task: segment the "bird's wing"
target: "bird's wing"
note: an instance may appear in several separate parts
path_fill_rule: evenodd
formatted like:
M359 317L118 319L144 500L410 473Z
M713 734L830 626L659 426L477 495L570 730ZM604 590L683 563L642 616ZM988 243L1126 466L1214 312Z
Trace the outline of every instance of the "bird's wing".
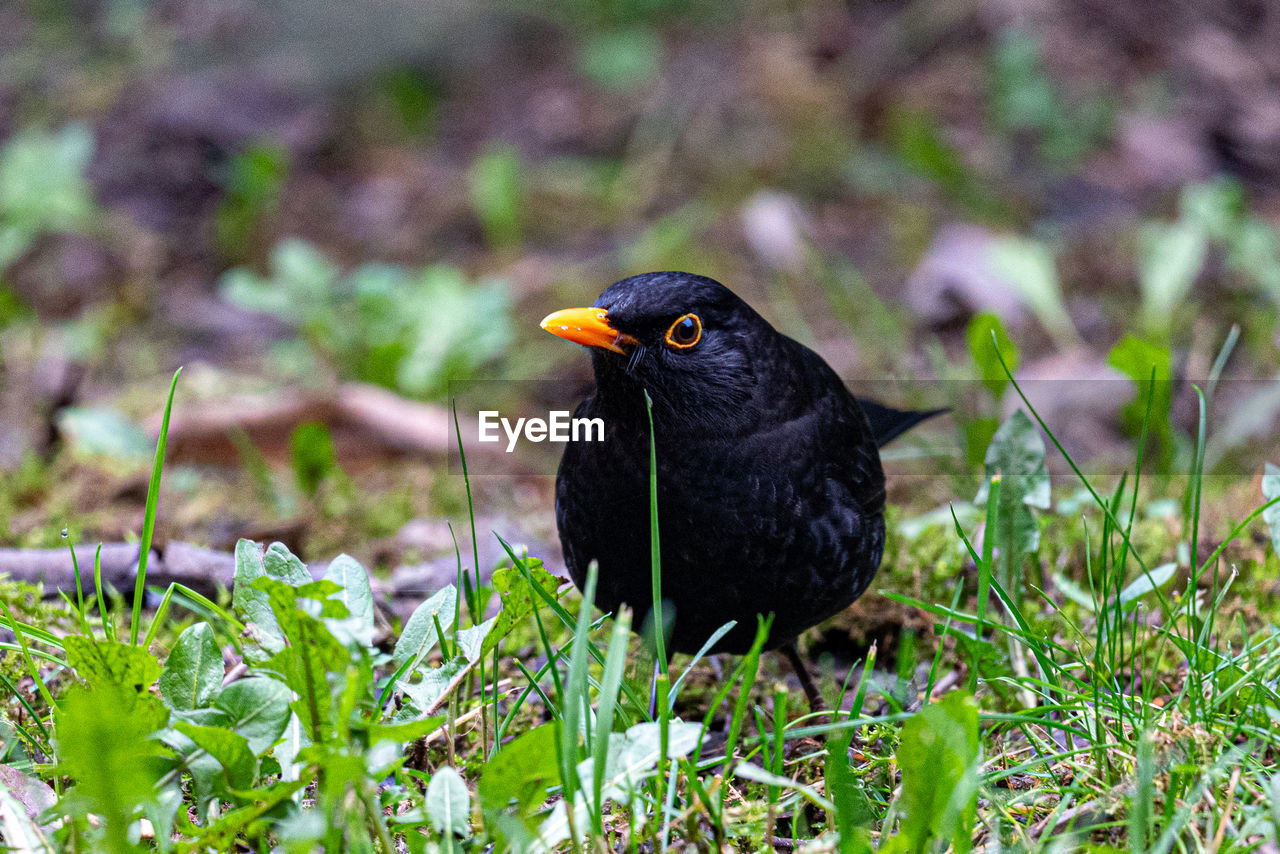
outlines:
M879 457L877 435L874 426L857 400L834 371L818 354L797 342L786 339L794 348L790 358L797 367L796 390L810 400L804 408L813 413L814 422L813 429L817 458L824 465L828 479L834 482L833 487L845 488L865 514L872 516L882 513L885 499L884 478Z

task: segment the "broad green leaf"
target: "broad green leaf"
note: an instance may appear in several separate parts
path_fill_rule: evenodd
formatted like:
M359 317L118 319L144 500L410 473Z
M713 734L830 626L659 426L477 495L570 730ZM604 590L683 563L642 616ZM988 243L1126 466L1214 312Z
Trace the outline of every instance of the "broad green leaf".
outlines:
M272 755L281 767L281 777L285 780L299 780L302 766L297 760L300 753L312 743L304 729L300 718L290 710L290 716L282 733L272 750Z
M292 586L297 587L313 582L313 577L299 558L294 555L284 544L277 542L271 544L262 556L264 569L267 575Z
M1091 594L1071 579L1061 574L1055 574L1053 580L1055 589L1068 599L1085 609L1088 613L1093 613L1096 609L1096 602Z
M426 791L425 800L425 807L432 826L440 833L464 838L469 835L468 817L470 808L470 798L466 785L456 770L447 765L439 768L432 777Z
M182 787L175 781L161 787L155 799L143 808L145 817L152 823L155 843L159 851L165 854L172 850L174 828L177 811L184 806L184 792Z
M346 606L340 599L333 596L341 590L334 582L326 580L314 581L296 586L267 576L255 580L252 585L254 589L266 593L270 609L279 629L293 647L307 640L303 633L318 631L333 638L326 621L347 619L350 615Z
M309 640L299 646L291 646L274 655L260 666L261 672L270 673L281 681L299 697L289 706L301 719L303 730L309 736L328 725L331 708L350 661L350 653L320 623L312 623L321 626L321 631L308 632Z
M436 623L445 631L453 624L457 599L457 591L455 585L449 585L431 596L417 607L405 624L393 652L393 663L398 667L412 660L411 669L431 652L438 641Z
M155 657L146 649L108 640L97 641L91 638L79 635L69 635L62 639L68 662L82 679L92 687L115 685L144 689L152 685L160 675L162 669Z
M902 778L898 805L903 815L898 845L902 851L923 852L933 840L946 840L961 854L969 851L976 812L976 778L979 753L978 706L967 692L957 691L926 707L903 726L896 756ZM952 802L953 793L971 791L971 795L958 808Z
M498 618L496 614L484 622L457 632L455 640L459 653L470 663L474 664L479 660L485 650L487 639L497 622Z
M272 746L284 731L289 719L292 694L287 686L273 679L262 677L252 677L233 682L225 688L217 698L215 707L227 715L230 728L245 738L250 749L256 755L260 755Z
M466 673L470 671L474 663L462 657L457 657L436 667L424 666L415 671L411 671L398 681L397 687L407 698L406 710L410 710L417 714L426 714L432 712L440 700L459 683ZM421 677L414 679L415 674Z
M495 570L491 583L494 590L499 596L501 607L496 623L484 642L482 654L486 655L517 625L544 601L530 586L523 573L513 565ZM558 590L565 581L546 570L540 558L524 559L525 566L536 583L553 598L558 598Z
M0 793L5 797L11 797L18 806L17 812L24 815L29 812L33 816L40 816L43 812L56 804L58 797L53 788L43 781L33 776L28 775L9 765L0 764ZM10 821L16 817L10 812L11 806L7 804L0 810L3 815L0 819L0 831L6 832L10 826ZM12 845L21 836L11 837L7 835L2 837ZM41 846L30 850L41 850Z
M158 684L161 695L167 705L173 709L189 710L209 705L221 690L224 673L223 658L209 623L201 622L190 626L180 634L166 662Z
M348 645L354 644L363 647L372 646L375 628L373 595L367 571L354 558L342 553L328 565L324 578L343 588L332 596L343 602L350 615L343 619L329 621L329 628L339 640Z
M657 771L661 750L661 727L659 722L644 722L631 726L624 733L611 735L603 782L602 793L605 798L627 803L643 782ZM669 722L667 757L671 759L682 758L694 750L702 736L702 724L677 720ZM594 758L588 758L577 766L583 781L583 791L590 793L594 787Z
M636 809L639 789L643 782L657 773L660 753L660 724L655 721L633 726L624 733L611 735L600 790L603 799ZM574 770L581 782L580 796L574 802L574 824L580 828L589 826L590 809L594 809L595 788L594 781L596 756L579 762ZM551 813L539 826L538 839L543 846L554 850L570 838L569 814L562 799L554 807ZM701 725L677 720L670 721L668 757L674 760L686 756L696 748L702 733ZM744 765L749 773L762 769ZM797 787L795 781L787 780L789 787Z
M245 789L252 785L257 773L257 761L244 736L220 727L198 726L178 720L173 727L191 739L194 744L216 759L223 769L228 787L234 789Z
M233 607L236 613L246 624L250 637L268 656L284 648L284 640L266 592L254 584L259 578L270 577L294 586L313 580L303 564L280 543L272 544L264 553L259 545L251 540L242 539L237 542L235 553L236 561L233 588Z

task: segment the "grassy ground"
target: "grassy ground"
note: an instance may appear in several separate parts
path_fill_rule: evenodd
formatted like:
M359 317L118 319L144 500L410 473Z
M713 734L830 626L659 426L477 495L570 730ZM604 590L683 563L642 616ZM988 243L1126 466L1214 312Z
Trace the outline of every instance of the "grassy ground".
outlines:
M809 713L766 655L676 662L652 682L628 613L597 617L532 558L514 553L488 586L476 587L460 553L457 584L435 593L384 643L378 645L368 573L351 558L335 559L317 582L284 547L240 543L231 606L170 588L153 616L104 593L43 608L11 587L4 608L15 641L6 644L8 790L0 796L0 827L10 845L78 850L267 850L659 850L925 851L946 849L1271 851L1277 829L1280 642L1274 627L1274 550L1262 534L1277 515L1257 496L1212 496L1254 507L1207 513L1201 432L1189 477L1153 479L1143 473L1145 433L1130 474L1107 485L1081 478L1080 506L1048 510L1044 444L1031 418L1019 413L995 434L982 500L942 516L894 519L896 543L879 584L888 599L925 615L884 650L871 646L858 666L839 674L822 658L833 713ZM143 545L151 536L164 441L150 487ZM1280 497L1279 475L1267 474L1263 494ZM27 818L26 804L53 807L40 818ZM495 617L483 618L492 596L501 604Z

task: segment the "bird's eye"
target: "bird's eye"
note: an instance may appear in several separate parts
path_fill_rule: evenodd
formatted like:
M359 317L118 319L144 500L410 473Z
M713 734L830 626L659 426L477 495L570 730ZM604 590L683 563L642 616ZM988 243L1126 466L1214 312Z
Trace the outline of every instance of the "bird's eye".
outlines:
M693 347L700 341L702 333L702 325L699 317L695 314L690 313L682 316L675 321L668 330L665 337L666 343L675 349L687 349Z

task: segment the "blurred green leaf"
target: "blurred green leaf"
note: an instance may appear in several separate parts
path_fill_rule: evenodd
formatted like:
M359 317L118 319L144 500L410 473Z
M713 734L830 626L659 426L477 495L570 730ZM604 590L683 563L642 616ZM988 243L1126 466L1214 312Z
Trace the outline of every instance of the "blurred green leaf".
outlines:
M839 835L838 854L869 854L872 850L868 829L873 817L869 802L850 763L849 752L854 733L850 728L832 736L828 741L824 766L824 777L827 793L835 807L835 821Z
M929 704L903 726L896 756L903 777L898 804L903 813L900 832L882 850L893 852L923 852L931 850L931 842L945 840L959 854L966 854L971 848L971 838L976 816L977 777L979 750L978 705L967 692L955 691L936 703Z
M1001 398L1009 382L1008 374L1017 371L1020 358L1018 348L1009 337L999 317L989 312L973 316L966 330L966 339L970 355L977 369L979 378L997 400Z
M443 393L449 381L467 378L469 372L500 355L512 340L511 303L508 288L504 282L470 283L457 268L441 265L424 269L417 281L417 288L406 297L404 308L415 316L414 338L407 357L400 361L396 376L397 386L411 395L427 397Z
M271 277L263 277L244 268L236 268L224 275L219 290L224 298L244 308L268 314L299 326L309 322L320 325L316 317L332 318L329 307L341 273L321 251L302 240L286 238L273 249L270 260Z
M156 784L170 763L163 756L161 743L152 736L166 726L170 714L157 697L107 682L90 690L74 684L62 693L55 715L55 737L58 772L74 780L73 799L80 804L73 809L64 797L61 808L82 818L90 813L101 818L109 849L115 852L134 851L137 847L128 840L128 829L139 809L157 798Z
M225 193L214 216L215 238L222 255L227 258L242 259L250 255L254 238L262 228L264 221L278 210L282 190L288 175L290 163L287 150L273 143L257 143L233 154L227 162L224 184Z
M541 804L549 787L559 781L556 745L558 738L555 724L549 723L537 727L519 736L506 745L485 766L477 788L478 801L485 816L486 826L498 831L499 838L506 836L502 831L503 823L496 820L514 802L516 817L521 826L532 808Z
M300 489L307 495L313 496L323 481L339 469L332 437L328 427L321 422L305 422L295 427L290 436L290 446L293 469Z
M1150 223L1141 232L1139 244L1139 280L1142 296L1143 322L1152 333L1168 338L1173 312L1181 305L1204 264L1208 247L1205 231L1193 223L1180 222L1172 224Z
M1173 435L1170 421L1172 405L1172 354L1168 346L1155 344L1130 335L1114 346L1108 355L1108 364L1125 374L1134 382L1137 391L1134 399L1123 407L1121 414L1122 424L1130 436L1140 435L1147 413L1150 399L1150 422L1147 426L1149 436L1154 448L1154 458L1160 471L1167 471L1173 460Z
M661 64L663 45L659 35L650 27L639 26L590 32L585 35L578 48L578 67L584 76L603 89L616 92L626 92L640 88L654 79Z
M1035 34L1022 29L1010 28L1000 33L992 53L989 74L989 101L992 122L1017 142L1030 134L1040 156L1050 165L1064 167L1072 165L1091 150L1102 144L1111 133L1117 107L1114 101L1102 94L1073 98L1050 77L1044 61L1041 41Z
M980 464L983 460L994 436L1000 425L999 418L992 416L979 416L962 420L966 450L965 459L975 465Z
M161 674L161 667L155 657L144 648L106 639L100 640L80 635L68 635L62 640L68 663L76 671L77 675L92 687L116 685L144 691L152 685Z
M76 453L88 456L109 458L122 463L142 463L151 458L155 451L155 444L140 425L112 408L69 406L61 409L57 414L58 427Z
M1081 345L1081 339L1065 307L1062 290L1057 273L1055 256L1049 246L1039 241L1021 238L1007 237L996 242L991 250L991 264L1003 275L1061 349L1071 349Z
M490 148L477 157L468 172L468 187L473 208L491 246L498 248L517 246L521 241L525 191L523 176L523 165L517 151L509 145L498 145Z
M465 378L478 367L502 354L512 338L510 295L504 281L471 282L459 269L443 264L415 270L388 264L365 264L344 275L324 254L302 241L285 240L272 253L270 276L264 277L240 267L225 274L220 288L223 297L245 308L269 314L295 326L311 353L311 361L330 365L340 376L376 383L419 398L442 395L451 381Z
M1174 579L1178 566L1176 562L1170 562L1153 568L1148 572L1142 573L1123 589L1119 595L1119 601L1122 606L1130 609L1136 606L1138 599L1145 595L1168 585Z
M1048 509L1051 505L1050 482L1045 463L1045 446L1039 431L1022 410L1017 410L997 431L988 449L984 465L986 477L974 503L980 506L986 505L990 479L999 472L1003 476L999 498L999 512L996 531L986 531L983 537L992 537L999 552L998 564L1001 568L1001 582L1007 582L1021 555L1037 551L1040 537L1034 509Z
M1179 198L1179 216L1181 221L1200 227L1213 240L1221 243L1231 240L1246 212L1243 186L1237 181L1228 177L1213 180L1189 184L1183 188Z
M935 183L945 193L973 211L985 215L991 215L999 205L983 188L981 179L971 171L956 149L945 140L941 130L930 115L921 111L899 109L891 113L889 125L890 143L894 152L910 171Z
M1232 235L1226 251L1226 260L1233 269L1238 270L1258 285L1273 302L1280 302L1280 231L1262 218L1250 217L1241 222Z
M85 173L94 151L93 134L87 125L77 123L68 125L56 133L35 129L21 130L9 139L0 150L0 271L28 250L39 235L48 232L76 233L86 231L90 226L96 209Z

